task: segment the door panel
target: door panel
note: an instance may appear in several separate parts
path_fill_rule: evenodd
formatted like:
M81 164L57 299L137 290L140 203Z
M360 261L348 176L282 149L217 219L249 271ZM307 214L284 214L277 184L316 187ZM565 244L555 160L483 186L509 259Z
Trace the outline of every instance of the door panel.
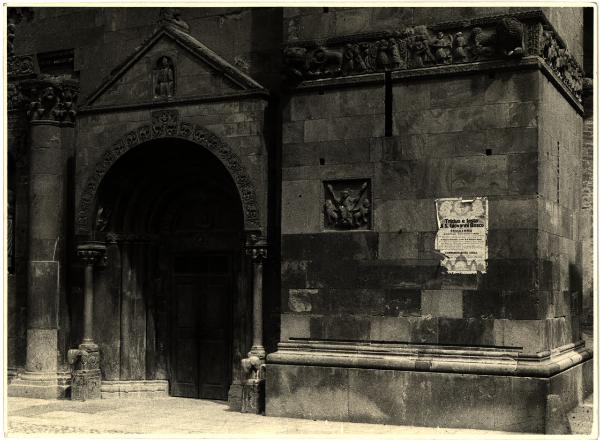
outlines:
M231 299L232 277L228 258L226 269L223 265L223 256L216 256L220 265L214 265L213 259L201 258L191 258L190 263L179 268L185 267L186 272L194 270L196 274L174 274L172 328L172 354L171 395L178 396L226 400L231 376L231 352L230 341L231 319Z

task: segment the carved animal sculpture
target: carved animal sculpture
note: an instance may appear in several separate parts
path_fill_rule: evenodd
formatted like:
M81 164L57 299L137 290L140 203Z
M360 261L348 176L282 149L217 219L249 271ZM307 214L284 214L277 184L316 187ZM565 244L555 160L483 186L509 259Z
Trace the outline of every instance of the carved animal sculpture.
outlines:
M498 50L508 57L522 57L524 53L523 48L523 27L522 23L515 19L510 17L504 18L498 23L496 30L496 39Z
M307 49L300 47L290 47L283 50L284 62L286 66L286 72L288 77L293 80L301 81L306 74L307 64Z
M337 51L333 51L323 47L319 47L311 51L308 57L308 70L309 74L317 75L334 75L339 73L341 69L343 56L341 52Z
M241 360L242 369L247 376L257 379L259 378L261 368L262 368L263 364L262 360L258 357L254 355L250 355L249 357Z

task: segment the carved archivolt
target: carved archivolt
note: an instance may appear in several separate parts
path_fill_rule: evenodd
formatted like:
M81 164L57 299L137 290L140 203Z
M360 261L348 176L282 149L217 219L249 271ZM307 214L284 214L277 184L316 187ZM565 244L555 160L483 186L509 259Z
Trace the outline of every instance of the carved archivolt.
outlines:
M244 212L245 225L246 229L261 230L258 201L252 179L238 157L227 144L214 134L201 126L179 120L178 110L159 110L152 113L152 121L126 134L106 150L88 179L83 189L77 210L76 227L78 234L90 234L91 225L97 189L103 177L113 164L126 152L138 145L152 139L172 137L189 140L205 148L215 155L224 165L232 177L238 189Z
M523 12L518 18L510 16L492 17L460 23L448 23L428 27L423 25L407 27L400 30L360 36L338 37L323 42L309 41L292 43L283 49L286 76L292 81L298 82L308 80L395 70L407 70L428 67L477 62L498 59L518 59L526 55L536 55L542 57L577 99L581 99L582 70L539 11L532 11L531 15Z

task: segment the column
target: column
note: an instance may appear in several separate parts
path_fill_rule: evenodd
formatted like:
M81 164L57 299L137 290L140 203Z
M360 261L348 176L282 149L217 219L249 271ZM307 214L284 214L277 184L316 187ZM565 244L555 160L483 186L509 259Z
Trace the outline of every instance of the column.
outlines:
M242 360L242 369L246 373L247 378L242 387L242 402L241 413L261 413L264 408L264 366L266 353L263 344L263 267L263 263L267 256L267 243L265 239L252 234L248 238L246 245L246 252L252 260L253 274L252 287L253 285L253 342L247 358Z
M48 77L43 80L24 80L19 84L29 122L29 228L28 253L26 372L10 384L8 395L41 398L55 398L64 396L68 386L69 376L64 368L63 355L59 349L59 311L67 305L61 304L65 265L65 216L64 209L66 169L66 157L71 148L72 137L63 135L64 130L73 127L75 116L75 105L77 90L77 82L69 79Z
M100 358L98 347L93 338L93 314L94 292L94 267L103 260L106 249L105 244L97 241L89 241L78 245L77 254L84 264L84 296L83 319L83 337L78 349L68 350L68 359L73 368L71 395L71 399L78 400L97 399L101 398L100 383L101 385Z

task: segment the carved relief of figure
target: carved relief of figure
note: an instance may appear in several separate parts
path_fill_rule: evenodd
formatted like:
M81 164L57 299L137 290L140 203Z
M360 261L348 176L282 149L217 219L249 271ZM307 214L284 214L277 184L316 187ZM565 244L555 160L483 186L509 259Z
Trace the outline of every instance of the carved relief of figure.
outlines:
M395 38L390 38L389 43L392 61L392 68L399 68L403 69L406 68L406 64L402 55L398 44Z
M354 72L354 52L351 44L349 42L345 47L343 52L342 73L344 75Z
M451 53L450 49L452 45L451 40L446 37L442 32L438 32L437 37L432 40L431 45L434 50L435 57L437 64L450 64L451 60Z
M480 27L476 27L472 29L471 40L471 51L475 60L484 57L489 57L493 56L495 51L491 44L491 37L484 34L482 29Z
M421 67L430 62L435 62L435 58L431 52L429 46L429 32L425 26L416 26L414 29L414 39L411 47L414 66L417 67Z
M358 44L354 44L353 48L355 64L356 68L358 72L363 72L367 70L367 67L363 57L361 53L361 48Z
M462 32L458 32L455 34L454 43L453 58L455 62L462 62L466 60L467 56L466 49L465 50L466 42L466 38L464 37Z
M338 196L331 184L327 184L327 188L334 200L326 199L325 206L326 223L332 226L343 228L360 228L368 225L370 209L370 202L365 196L368 183L364 182L358 190L354 190L347 188L341 191Z
M377 66L381 68L385 69L389 66L390 62L389 57L387 53L389 46L387 40L381 40L377 42Z
M159 59L157 69L156 76L156 80L155 97L172 97L174 94L174 74L172 64L168 57L164 56Z

